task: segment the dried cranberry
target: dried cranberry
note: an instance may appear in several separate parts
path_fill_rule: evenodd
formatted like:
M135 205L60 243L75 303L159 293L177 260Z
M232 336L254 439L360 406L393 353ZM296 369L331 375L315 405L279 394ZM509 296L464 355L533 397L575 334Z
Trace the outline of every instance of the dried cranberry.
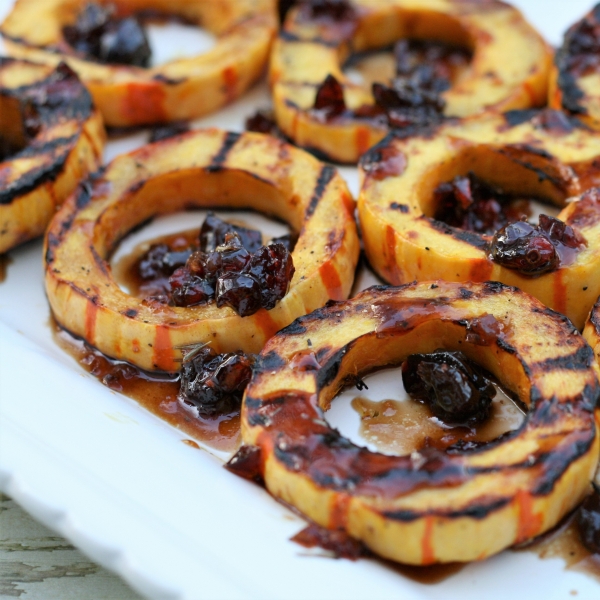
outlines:
M498 231L493 238L490 250L491 259L505 267L516 270L523 274L535 276L558 269L559 263L559 258L554 246L547 236L535 227L524 221L510 224Z
M262 247L252 255L245 272L254 278L259 284L261 292L262 306L268 310L272 309L286 294L291 280L295 270L291 255L284 245L280 243L273 243Z
M600 488L594 484L594 490L592 494L586 498L579 511L577 521L582 542L590 552L600 554Z
M318 88L312 111L315 115L325 121L330 120L343 114L346 110L346 106L344 98L343 87L333 75L329 74Z
M430 354L414 354L409 356L402 366L402 375L404 386L411 397L429 406L435 416L446 422L455 423L480 422L488 416L491 402L495 394L495 388L479 367L470 361L460 352L448 352L439 350Z
M181 267L175 271L169 280L171 298L173 305L184 307L192 306L207 302L214 296L214 288L210 282L194 274L186 267Z
M233 273L220 277L217 281L215 294L217 307L230 306L242 317L251 315L257 312L261 307L261 299L262 295L260 285L258 281L252 277L244 273Z
M283 136L276 123L274 114L272 111L258 110L255 114L248 117L245 122L245 130L272 135L274 137L282 138Z
M66 40L76 51L106 63L124 64L142 67L147 67L150 61L151 51L145 31L139 21L133 17L118 19L114 17L114 9L94 3L88 3L79 14L74 25L66 26L63 31Z
M139 276L144 280L151 280L163 277L169 277L176 269L185 265L192 252L190 249L179 251L173 251L165 244L157 244L151 246L147 253L140 259L138 267Z
M288 252L292 252L298 239L298 235L291 233L285 235L274 238L269 242L270 245L278 243L283 245L287 250Z
M504 227L507 223L518 220L529 215L530 210L527 202L515 203L512 197L477 178L474 174L470 173L466 176L457 176L453 181L440 184L434 191L434 203L436 207L434 218L447 224L456 227L486 235L493 235L499 228Z
M151 50L145 31L139 22L134 18L127 18L110 24L100 39L100 51L98 57L102 62L108 63L129 65L141 67L148 67L150 62Z
M226 233L223 243L217 247L215 251L220 257L220 268L219 275L233 272L238 273L243 270L250 260L251 255L243 245L240 236L234 232L232 233Z
M200 250L204 252L214 251L219 246L225 244L225 237L227 233L236 233L238 236L243 247L250 253L255 252L262 244L262 235L260 231L236 225L223 221L213 213L209 212L200 229Z
M239 408L244 390L250 380L253 361L251 357L240 352L221 354L217 354L207 346L188 354L184 359L181 375L179 399L186 404L195 407L201 416L213 416L220 413L225 413Z

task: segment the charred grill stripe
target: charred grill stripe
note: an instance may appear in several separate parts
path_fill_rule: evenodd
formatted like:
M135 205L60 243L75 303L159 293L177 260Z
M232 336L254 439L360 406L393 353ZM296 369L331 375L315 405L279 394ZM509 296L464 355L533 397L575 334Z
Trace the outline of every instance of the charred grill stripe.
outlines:
M259 355L256 360L253 367L253 374L255 375L260 373L269 372L283 367L288 363L275 351L271 351L265 355Z
M595 431L593 427L585 432L580 432L588 434L585 438L565 444L561 444L561 450L555 449L555 452L540 455L538 462L543 466L544 474L543 480L533 488L532 494L536 496L544 496L550 494L553 490L556 484L562 477L569 467L572 464L589 452L595 441Z
M110 278L110 270L107 263L98 253L92 244L89 248L93 258L96 265L101 271L105 276Z
M241 133L231 132L227 132L225 136L221 147L212 160L210 165L206 169L207 172L216 172L221 171L230 151L240 137Z
M549 358L532 364L531 368L538 369L545 371L560 370L587 370L594 363L594 354L592 348L586 345L579 348L571 354L558 357Z
M29 171L7 187L0 190L0 205L5 205L9 204L18 198L34 190L42 184L48 181L54 181L60 174L68 157L68 150L56 158L51 162Z
M498 153L507 157L515 163L536 174L540 183L546 181L548 181L561 190L565 187L565 181L557 177L554 177L542 169L535 166L531 163L525 160L522 160L515 157L510 152L506 152L502 150L498 150Z
M308 206L305 213L305 218L307 219L311 217L314 213L318 204L324 193L328 184L334 177L336 172L335 168L329 165L324 165L321 170Z
M382 516L398 521L408 522L428 516L456 519L467 517L479 520L484 519L492 513L503 508L509 504L512 499L506 498L494 499L488 503L474 504L458 510L450 511L427 511L426 513L415 511L405 510L382 513Z
M350 345L346 345L333 354L326 363L322 364L321 369L318 370L316 380L317 378L317 388L322 389L334 381L338 374L343 359L350 347ZM316 360L320 362L319 357Z
M424 220L430 224L434 229L444 234L449 235L460 241L467 243L476 248L482 250L487 250L488 243L484 237L478 233L467 231L452 227L441 221L436 220L426 216L422 215L420 219Z

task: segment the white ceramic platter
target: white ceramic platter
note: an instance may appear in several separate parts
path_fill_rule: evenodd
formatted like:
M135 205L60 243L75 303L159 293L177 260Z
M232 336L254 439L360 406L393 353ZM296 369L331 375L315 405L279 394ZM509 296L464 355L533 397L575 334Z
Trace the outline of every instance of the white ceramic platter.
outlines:
M304 526L302 521L272 499L265 491L228 473L222 468L223 456L206 449L197 450L181 442L186 436L139 407L136 402L109 390L83 371L71 357L61 352L52 339L48 309L42 285L41 242L34 242L12 253L6 279L0 286L0 487L34 516L69 539L93 559L123 576L133 587L149 598L187 600L206 598L283 599L326 598L481 599L528 598L563 599L576 594L577 599L600 599L600 585L584 575L564 570L560 559L541 561L534 554L507 552L487 561L471 565L438 585L426 586L412 581L374 560L336 560L305 550L287 540ZM517 3L553 44L559 43L561 32L592 6L587 0L522 0ZM237 103L197 123L241 131L245 117L269 102L266 87L259 86ZM145 142L145 134L137 134L108 144L106 159ZM157 42L166 56L190 45L177 36L164 35ZM355 193L357 182L355 169L341 169ZM8 11L13 0L0 0L0 18Z

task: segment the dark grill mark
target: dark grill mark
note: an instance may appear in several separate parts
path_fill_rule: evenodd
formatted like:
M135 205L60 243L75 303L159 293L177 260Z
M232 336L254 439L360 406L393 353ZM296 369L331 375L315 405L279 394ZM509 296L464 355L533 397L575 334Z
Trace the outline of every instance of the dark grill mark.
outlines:
M559 357L549 358L543 361L538 362L532 365L532 368L536 368L544 371L559 370L586 370L594 363L594 354L592 349L587 345L579 348L572 354Z
M223 143L220 149L213 158L210 165L206 169L207 172L216 172L221 171L230 151L241 135L240 133L232 132L228 132L225 136Z
M310 218L314 213L318 204L324 193L328 184L331 181L335 174L335 168L329 165L324 165L322 168L318 178L311 198L305 214L306 218Z
M487 242L483 236L474 232L460 230L460 229L452 227L440 221L424 216L419 217L426 220L435 230L447 235L450 235L456 239L469 244L481 250L486 250L488 245Z
M480 504L469 506L459 510L446 512L440 511L428 511L425 515L446 518L457 519L465 517L481 520L485 518L492 513L503 508L510 503L511 500L507 498L500 498L492 501L486 504ZM383 516L397 521L409 522L423 517L425 513L407 510L388 512L383 513Z

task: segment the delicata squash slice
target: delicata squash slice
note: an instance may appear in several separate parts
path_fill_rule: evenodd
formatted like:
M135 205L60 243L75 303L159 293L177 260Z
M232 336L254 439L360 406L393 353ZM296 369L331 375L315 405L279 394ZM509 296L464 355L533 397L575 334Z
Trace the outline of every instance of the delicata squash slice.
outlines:
M65 204L53 220L45 237L46 292L57 323L113 358L126 360L146 370L176 371L181 367L181 346L208 342L216 353L233 351L258 352L269 337L296 318L324 305L328 300L348 297L358 257L358 239L353 214L355 204L340 174L304 152L271 137L253 133L237 134L211 129L195 131L151 145L118 157L91 178ZM146 220L161 214L201 207L249 208L284 219L299 236L292 254L295 272L286 295L269 312L263 308L251 316L241 317L227 306L217 308L213 302L191 307L171 306L133 297L121 290L113 278L107 261L120 239Z
M196 57L176 59L152 68L119 64L104 64L81 55L65 40L65 28L72 27L88 2L82 0L17 0L12 10L0 28L7 50L12 55L54 65L63 59L76 71L90 91L108 126L120 127L192 119L212 111L240 96L263 72L276 26L275 8L273 0L225 0L218 2L203 0L116 0L100 4L116 7L116 17L128 17L145 11L176 17L205 28L217 36L216 46L209 51Z
M105 135L100 113L94 109L90 96L75 74L64 63L55 68L0 56L0 182L0 254L19 244L41 235L57 208L75 189L83 177L97 168L101 161Z
M360 167L362 186L358 203L359 216L366 253L372 266L384 279L393 284L441 278L452 281L500 281L520 288L536 297L548 306L566 315L581 329L592 305L600 294L600 195L596 188L581 194L592 185L597 185L599 176L600 138L576 120L556 111L512 111L505 114L444 124L435 130L425 130L403 139L391 135L363 156ZM441 184L471 173L508 193L523 197L535 197L563 207L558 216L566 225L577 230L584 240L573 252L568 252L558 268L537 276L524 273L497 262L490 252L492 236L458 228L436 219L435 193Z
M565 35L563 44L556 53L553 67L550 73L549 96L549 105L554 108L562 109L576 116L588 125L596 129L600 129L600 4L597 4L586 16L569 28Z
M260 469L268 490L325 528L342 529L385 558L416 565L483 559L505 548L538 535L552 527L585 496L597 465L599 445L594 414L600 392L597 367L591 348L567 320L519 290L497 283L463 285L438 281L394 287L374 287L345 302L332 304L301 318L269 340L260 355L241 408L243 443L258 448ZM478 449L450 453L429 448L404 456L383 455L353 444L325 422L324 412L338 391L365 372L404 361L410 353L428 353L440 348L459 350L491 372L505 387L514 392L529 409L521 428ZM486 337L470 336L479 326L483 317L494 334Z
M472 61L453 78L452 86L441 94L444 115L464 117L490 110L498 111L544 105L546 101L548 72L551 65L551 52L542 38L525 20L518 10L504 2L463 0L391 0L387 3L367 0L333 3L330 9L302 5L290 11L271 53L270 72L276 121L283 132L299 145L319 151L329 158L344 163L355 163L361 154L385 136L389 125L369 114L374 102L372 90L367 86L355 82L343 72L343 65L351 56L388 47L400 39L427 40L463 48L472 53ZM320 107L315 104L318 89L329 75L341 84L343 97L338 99L338 107ZM392 105L402 108L410 107L415 97L429 97L433 89L419 89L423 82L408 81L407 86Z

